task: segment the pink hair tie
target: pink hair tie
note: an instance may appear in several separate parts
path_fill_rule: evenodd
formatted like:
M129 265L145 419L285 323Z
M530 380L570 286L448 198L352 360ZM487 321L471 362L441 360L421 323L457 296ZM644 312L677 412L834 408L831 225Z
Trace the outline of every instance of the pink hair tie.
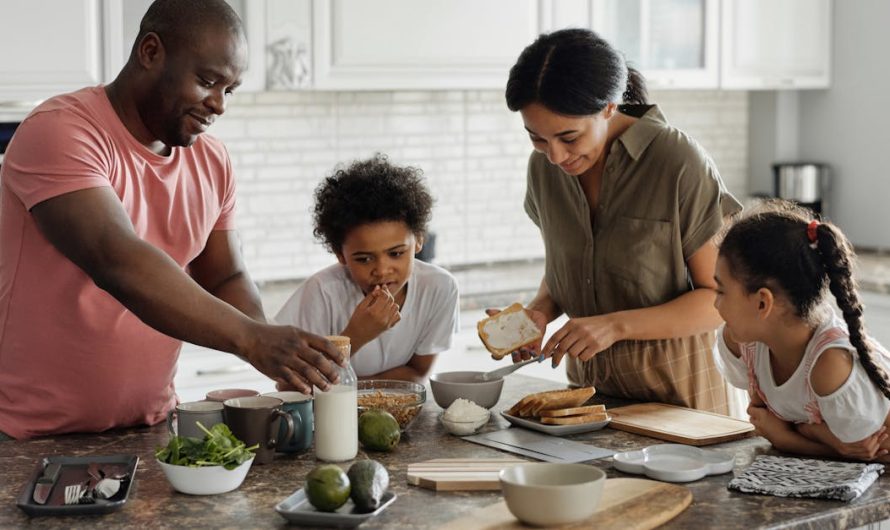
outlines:
M815 249L817 246L817 228L821 223L817 220L812 220L807 227L807 235L810 242L810 247Z

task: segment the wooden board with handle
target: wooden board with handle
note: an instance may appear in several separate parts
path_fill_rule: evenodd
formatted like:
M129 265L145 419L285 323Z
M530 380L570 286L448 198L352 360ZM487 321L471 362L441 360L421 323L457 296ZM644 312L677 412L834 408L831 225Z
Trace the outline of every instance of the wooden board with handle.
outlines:
M606 480L600 504L596 512L589 519L558 527L562 530L594 529L649 530L666 523L681 513L691 504L693 497L691 491L683 486L642 479L616 478ZM504 500L475 511L441 526L436 530L462 530L468 528L483 530L517 530L530 528L520 522L511 514Z
M752 435L754 426L748 422L722 415L673 405L658 403L643 403L608 409L612 419L608 427L672 442L698 446L714 444L747 437Z
M527 461L512 458L498 459L467 458L469 459L438 459L408 464L407 480L408 484L437 491L495 491L500 490L498 475L500 470L513 465L527 463Z

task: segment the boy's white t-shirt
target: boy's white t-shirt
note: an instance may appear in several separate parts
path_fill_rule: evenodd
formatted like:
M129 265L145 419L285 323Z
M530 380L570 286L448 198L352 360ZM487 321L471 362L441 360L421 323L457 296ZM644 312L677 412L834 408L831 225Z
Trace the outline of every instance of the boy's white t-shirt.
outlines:
M408 281L405 301L400 311L401 319L396 325L365 345L352 355L352 366L358 376L369 376L406 364L414 354L425 355L441 353L451 347L453 335L459 331L459 310L457 281L449 272L435 265L416 260L412 274ZM355 309L365 296L349 276L345 266L338 263L316 272L297 288L274 319L277 324L293 325L306 331L320 335L338 335L345 329Z
M857 352L849 341L845 323L833 312L816 330L807 346L801 363L789 379L780 385L776 385L771 366L769 347L759 342L739 344L740 349L753 355L754 377L770 408L788 422L809 423L811 418L808 408L814 399L822 418L835 436L845 443L859 441L875 433L883 424L890 410L890 402L869 378L858 358ZM831 395L819 396L811 392L808 382L812 367L823 352L831 348L847 349L853 357L853 369L847 380ZM746 362L732 353L725 342L723 335L725 324L718 329L715 361L719 369L731 385L748 390L751 375ZM887 370L889 364L882 347L874 347L873 358Z

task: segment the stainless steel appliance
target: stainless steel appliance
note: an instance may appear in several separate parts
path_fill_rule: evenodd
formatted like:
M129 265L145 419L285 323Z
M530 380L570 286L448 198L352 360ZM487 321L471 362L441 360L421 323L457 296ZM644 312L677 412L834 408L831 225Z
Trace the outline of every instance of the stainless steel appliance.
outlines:
M829 167L825 164L809 162L788 162L773 164L774 186L774 195L797 203L824 217L829 217L829 207L830 177Z

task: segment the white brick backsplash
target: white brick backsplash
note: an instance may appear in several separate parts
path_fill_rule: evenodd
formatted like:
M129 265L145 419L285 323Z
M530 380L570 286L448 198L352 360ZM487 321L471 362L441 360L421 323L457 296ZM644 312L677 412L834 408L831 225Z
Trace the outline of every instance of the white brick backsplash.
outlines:
M420 167L436 200L430 228L437 233L436 262L447 266L542 258L543 247L538 230L523 212L526 164L531 147L519 116L506 108L501 90L484 91L326 92L273 92L235 95L229 102L226 115L215 124L211 132L223 140L231 153L238 183L238 221L245 257L253 279L262 282L306 277L336 259L313 238L311 212L314 188L339 165L382 151L395 163ZM747 144L748 98L745 92L681 91L651 93L672 123L694 137L710 153L730 190L741 194L747 187Z

